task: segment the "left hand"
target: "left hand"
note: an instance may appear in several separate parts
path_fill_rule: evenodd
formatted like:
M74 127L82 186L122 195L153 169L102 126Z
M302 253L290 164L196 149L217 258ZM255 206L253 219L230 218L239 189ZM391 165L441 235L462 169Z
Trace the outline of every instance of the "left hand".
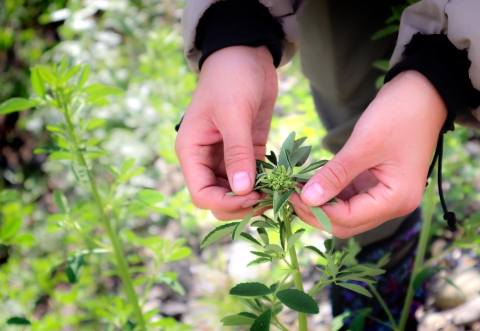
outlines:
M323 229L306 205L320 206L332 222L332 232L336 237L345 238L367 231L391 219L409 214L420 204L430 162L441 128L445 122L447 111L442 98L432 84L421 73L414 71L405 71L383 86L376 97L360 118L350 138L340 152L313 176L302 190L301 198L297 193L291 196L290 201L299 217L308 224ZM337 197L338 205L323 205L333 197Z

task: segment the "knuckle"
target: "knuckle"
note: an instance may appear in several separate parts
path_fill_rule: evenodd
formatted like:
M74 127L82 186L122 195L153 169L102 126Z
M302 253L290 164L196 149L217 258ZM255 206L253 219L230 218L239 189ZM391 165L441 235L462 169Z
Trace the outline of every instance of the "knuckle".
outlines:
M347 182L348 176L346 169L342 164L334 161L329 161L322 169L321 173L324 179L337 190L341 190L343 188L343 184Z
M410 192L406 194L404 201L400 210L400 213L403 215L409 214L415 210L420 204L422 199L423 188L418 189L417 187Z
M250 155L250 151L247 147L240 145L233 145L226 148L225 147L224 155L225 165L228 167L236 163L237 163L249 160Z

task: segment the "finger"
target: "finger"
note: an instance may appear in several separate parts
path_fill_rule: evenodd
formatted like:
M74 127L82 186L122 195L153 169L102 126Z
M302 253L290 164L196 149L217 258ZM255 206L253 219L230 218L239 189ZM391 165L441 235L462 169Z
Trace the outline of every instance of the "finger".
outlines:
M255 177L255 158L251 132L251 118L244 119L241 115L246 112L237 112L233 111L220 117L219 121L221 121L218 126L220 132L223 138L224 152L224 159L226 171L232 191L239 195L244 195L250 193L253 188Z
M322 167L306 184L301 195L302 199L307 205L314 206L322 205L337 195L349 185L359 174L373 166L372 158L368 158L371 151L366 151L360 146L354 144L356 143L347 143L343 149L333 158Z
M252 211L252 208L247 208L235 213L230 213L222 211L212 211L213 216L217 219L221 221L225 221L241 219L245 217L246 215ZM262 209L255 212L254 216L258 216L262 214L267 210L271 208L262 208Z
M222 155L223 151L214 141L208 141L214 145L204 146L199 140L202 135L201 130L199 134L192 138L182 135L180 132L175 143L175 148L190 195L195 206L202 209L215 210L222 210L228 212L237 212L252 205L260 198L260 194L255 191L243 196L226 196L226 193L231 191L224 179L218 176L214 171L223 159ZM188 120L184 125L184 129L188 127Z
M340 225L332 222L332 234L336 237L342 239L347 239L357 234L362 233L380 225L384 222L382 221L376 221L361 225L351 228ZM324 230L324 229L314 215L312 214L307 205L304 204L300 197L297 196L297 199L293 199L291 202L294 209L300 219L305 223L320 230ZM325 205L320 208L324 209L329 205Z
M350 199L345 201L339 199L337 204L327 205L323 205L322 209L327 215L332 223L332 227L335 225L345 229L349 228L358 233L359 229L366 231L382 223L391 219L409 214L420 204L423 190L423 182L413 186L396 188L387 186L380 182L365 192L354 196ZM298 199L292 198L292 203L303 212L301 214L306 222L315 226L314 217L307 218L306 214L311 215L308 206L302 203Z

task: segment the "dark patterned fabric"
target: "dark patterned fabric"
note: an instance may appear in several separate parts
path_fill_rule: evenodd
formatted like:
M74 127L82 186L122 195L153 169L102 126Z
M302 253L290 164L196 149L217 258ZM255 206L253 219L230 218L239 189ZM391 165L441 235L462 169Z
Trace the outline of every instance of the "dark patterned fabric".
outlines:
M364 251L357 255L358 262L364 264L375 263L383 256L389 252L392 252L392 257L400 249L406 245L413 243L412 247L398 263L388 268L385 274L377 276L378 283L374 285L391 312L397 323L399 322L413 267L417 249L417 243L422 224L419 210L416 215L412 215L414 219L406 220L407 227L402 226L392 237L377 244L369 245ZM333 314L335 316L339 315L346 311L354 312L366 308L373 308L369 315L384 322L389 323L387 315L376 298L369 298L338 286L333 285L330 290L330 296L332 304ZM425 284L415 292L409 314L409 318L406 330L416 330L416 321L414 315L416 310L425 302L426 296L426 286ZM365 321L365 326L364 330L378 331L391 330L391 329L367 317ZM346 320L343 330L347 330L349 325L353 318ZM365 283L356 281L354 283L364 287L368 287Z

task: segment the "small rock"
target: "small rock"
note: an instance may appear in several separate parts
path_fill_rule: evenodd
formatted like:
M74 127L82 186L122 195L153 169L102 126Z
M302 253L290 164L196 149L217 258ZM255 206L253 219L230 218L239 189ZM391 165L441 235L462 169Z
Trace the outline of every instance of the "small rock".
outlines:
M435 296L435 306L441 309L447 309L459 306L480 293L480 272L474 268L470 268L450 277L451 281L460 289L458 289L447 283L441 286Z
M453 319L454 324L459 325L469 325L475 322L480 321L480 295L477 295L477 297L456 308L452 311Z
M440 314L434 313L427 315L418 327L418 331L431 331L446 330L443 328L448 327L449 323L446 317Z
M471 328L472 331L480 331L480 322L477 322L473 324Z

